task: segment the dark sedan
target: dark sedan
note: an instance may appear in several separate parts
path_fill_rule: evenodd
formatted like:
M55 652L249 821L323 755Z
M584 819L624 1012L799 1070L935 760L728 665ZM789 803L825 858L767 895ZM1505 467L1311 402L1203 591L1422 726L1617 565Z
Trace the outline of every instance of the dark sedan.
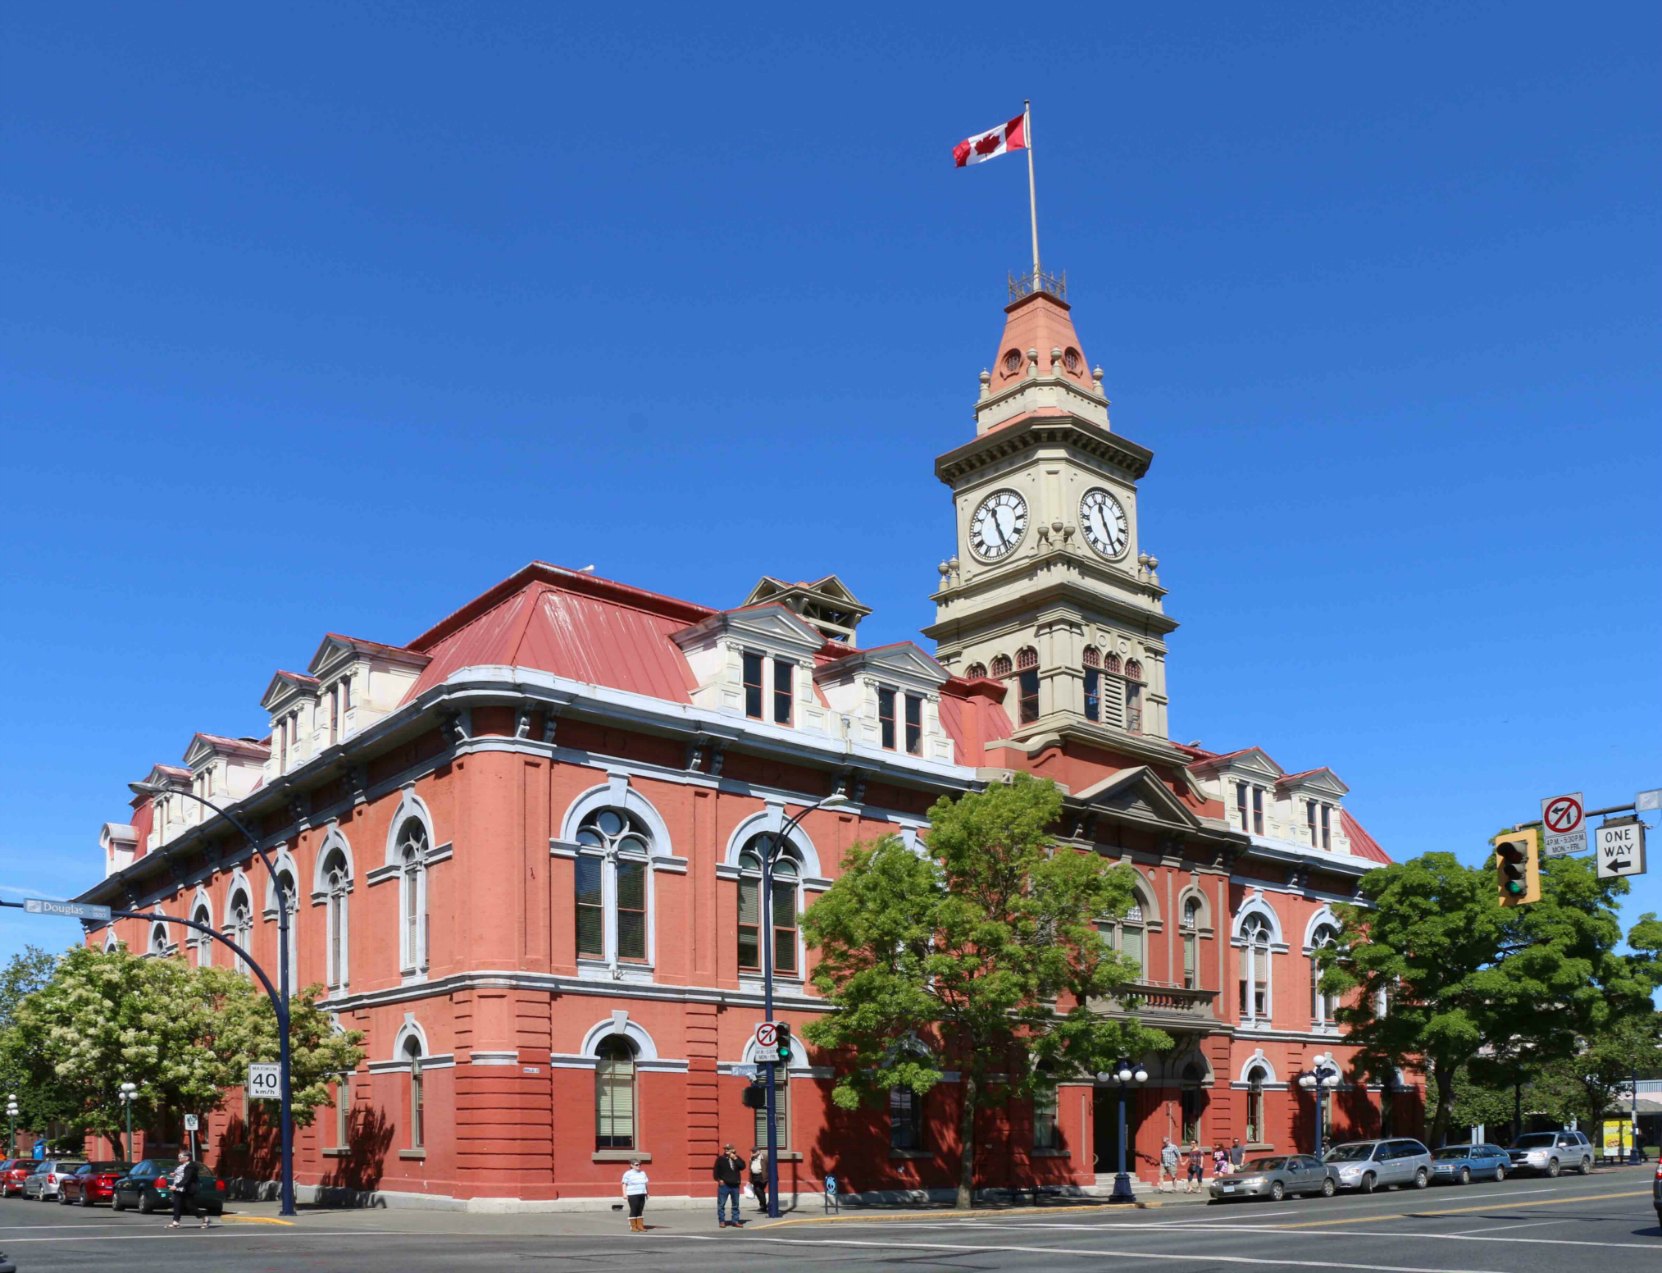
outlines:
M178 1162L160 1158L142 1160L113 1184L111 1203L113 1210L121 1211L131 1207L143 1214L150 1214L159 1209L172 1209L172 1189L169 1179ZM200 1165L195 1195L197 1204L205 1215L222 1215L226 1189L225 1183L204 1165Z
M130 1163L115 1161L95 1161L78 1168L59 1183L58 1202L64 1205L78 1204L87 1207L112 1200L112 1185L130 1170Z

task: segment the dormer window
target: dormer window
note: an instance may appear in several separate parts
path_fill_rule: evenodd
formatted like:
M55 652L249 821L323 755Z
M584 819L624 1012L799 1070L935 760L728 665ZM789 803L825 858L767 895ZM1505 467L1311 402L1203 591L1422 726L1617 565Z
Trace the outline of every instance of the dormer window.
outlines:
M877 694L881 746L886 750L894 750L896 746L896 691L888 687L879 687Z
M1241 829L1262 835L1264 831L1264 787L1239 781L1236 785L1236 803Z
M771 693L767 676L769 660L760 652L745 650L742 655L742 677L745 713L748 718L758 720L771 719L774 724L792 725L794 700L793 665L790 660L778 657L772 658Z
M880 743L884 750L897 750L897 738L904 737L904 751L911 756L922 754L923 714L923 697L916 694L901 694L893 687L879 686L877 692ZM904 712L903 721L897 717L897 709Z
M908 755L920 755L922 748L922 699L919 695L907 694L905 698L905 749Z

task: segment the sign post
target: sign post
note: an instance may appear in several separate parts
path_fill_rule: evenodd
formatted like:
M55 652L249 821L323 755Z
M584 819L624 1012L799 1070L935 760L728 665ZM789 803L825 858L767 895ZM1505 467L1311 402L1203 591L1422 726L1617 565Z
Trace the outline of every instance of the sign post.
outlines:
M194 1114L185 1114L183 1120L184 1128L187 1132L192 1160L197 1157L196 1148L196 1134L199 1129L199 1117Z
M1584 797L1581 792L1545 798L1541 803L1543 828L1542 857L1549 859L1588 852Z
M1645 873L1645 825L1634 818L1604 824L1596 830L1597 858L1597 873L1599 878L1618 878Z

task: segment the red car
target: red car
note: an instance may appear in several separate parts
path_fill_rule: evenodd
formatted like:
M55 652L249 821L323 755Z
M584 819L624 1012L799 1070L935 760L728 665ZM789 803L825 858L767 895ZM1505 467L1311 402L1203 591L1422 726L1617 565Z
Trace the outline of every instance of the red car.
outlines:
M58 1198L60 1205L78 1204L90 1208L100 1202L112 1202L114 1182L127 1174L131 1164L115 1161L96 1161L85 1164L60 1180Z
M0 1161L0 1197L13 1196L22 1196L24 1179L36 1169L33 1159L21 1158L13 1158Z

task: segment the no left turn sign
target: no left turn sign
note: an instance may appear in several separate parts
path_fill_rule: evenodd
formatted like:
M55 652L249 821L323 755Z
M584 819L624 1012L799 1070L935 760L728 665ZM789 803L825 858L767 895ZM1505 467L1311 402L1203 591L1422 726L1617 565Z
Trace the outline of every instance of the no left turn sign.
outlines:
M771 1049L777 1047L777 1031L775 1023L769 1022L763 1022L756 1025L754 1033L755 1045L761 1049Z
M1585 852L1589 849L1582 792L1545 798L1541 803L1543 828L1542 855L1549 859Z
M1584 819L1584 811L1581 801L1582 797L1578 794L1555 797L1547 801L1543 809L1543 817L1549 832L1556 834L1571 833L1581 826Z

